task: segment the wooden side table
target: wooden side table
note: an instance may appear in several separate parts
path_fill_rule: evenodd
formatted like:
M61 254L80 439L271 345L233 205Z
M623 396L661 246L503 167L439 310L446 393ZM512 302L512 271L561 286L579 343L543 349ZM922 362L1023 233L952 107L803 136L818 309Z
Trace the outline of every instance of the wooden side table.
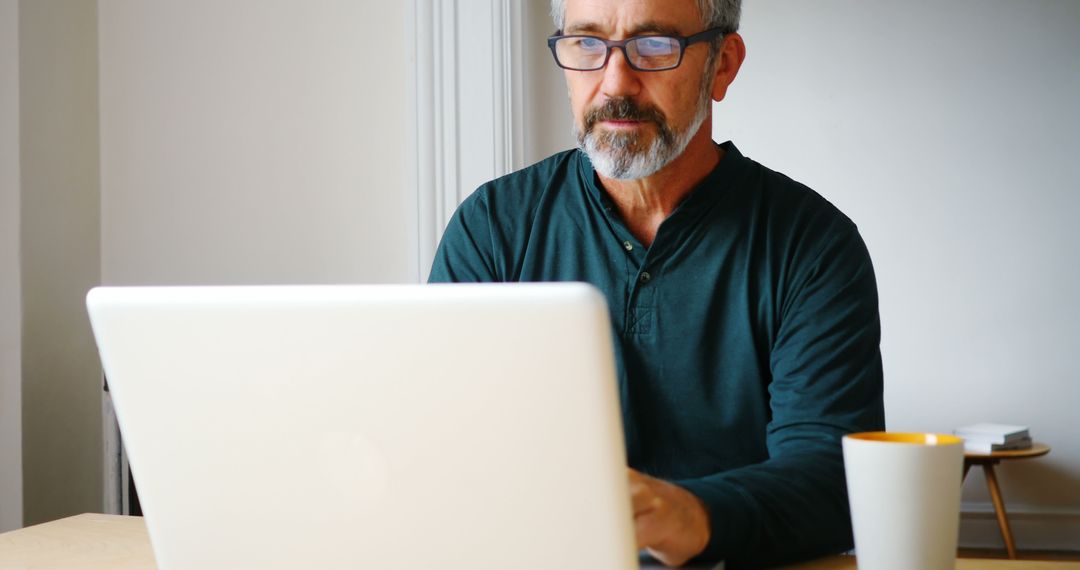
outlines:
M971 467L975 465L981 465L987 482L999 527L1010 559L1016 559L1016 550L1014 541L1008 521L1001 493L994 470L994 466L1005 460L1030 458L1045 455L1050 451L1050 447L1040 443L1034 443L1031 448L1018 450L997 451L986 454L966 452L964 459L963 479L965 479Z

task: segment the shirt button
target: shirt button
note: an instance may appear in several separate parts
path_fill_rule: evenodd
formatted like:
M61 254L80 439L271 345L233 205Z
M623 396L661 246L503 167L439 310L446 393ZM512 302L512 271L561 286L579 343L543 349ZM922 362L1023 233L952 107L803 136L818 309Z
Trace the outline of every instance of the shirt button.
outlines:
M628 252L632 251L633 249L633 245L628 241L624 241L622 245L624 249Z
M646 272L642 272L640 275L639 280L642 284L648 283L651 279L651 277L650 273Z

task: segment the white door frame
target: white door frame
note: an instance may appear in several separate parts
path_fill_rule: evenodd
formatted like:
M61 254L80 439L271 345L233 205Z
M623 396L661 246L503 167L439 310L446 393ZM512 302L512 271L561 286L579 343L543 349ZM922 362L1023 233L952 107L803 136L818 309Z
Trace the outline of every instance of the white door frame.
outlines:
M409 0L406 26L407 44L412 46L414 66L409 77L409 115L407 152L410 159L409 185L415 196L418 219L418 242L417 273L421 282L426 280L439 239L455 209L478 185L524 166L523 107L523 72L524 68L522 0Z

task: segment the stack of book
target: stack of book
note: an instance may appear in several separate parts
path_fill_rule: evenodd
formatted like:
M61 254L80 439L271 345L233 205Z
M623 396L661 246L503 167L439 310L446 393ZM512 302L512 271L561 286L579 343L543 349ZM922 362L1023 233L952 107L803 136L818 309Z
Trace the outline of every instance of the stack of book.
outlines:
M1032 440L1027 427L992 423L980 423L958 428L953 433L963 438L966 452L988 454L995 451L1026 449L1032 447Z

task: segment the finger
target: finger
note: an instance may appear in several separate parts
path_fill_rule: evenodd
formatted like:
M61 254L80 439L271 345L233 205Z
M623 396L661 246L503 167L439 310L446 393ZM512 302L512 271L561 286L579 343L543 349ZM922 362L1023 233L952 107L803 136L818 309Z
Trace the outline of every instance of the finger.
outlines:
M629 479L629 489L632 495L636 495L645 492L652 492L653 484L653 480L649 477L631 469L628 473Z
M633 502L634 513L635 517L651 513L661 512L665 506L665 502L662 497L652 494L644 494L635 498Z
M641 484L631 486L631 496L633 508L635 516L656 510L662 508L664 501L649 485Z
M637 496L643 493L649 493L651 492L649 484L645 477L635 471L631 470L629 474L628 488L632 496Z
M662 518L659 514L654 512L635 517L635 535L638 549L654 547L660 545L665 537L664 533L665 529Z

